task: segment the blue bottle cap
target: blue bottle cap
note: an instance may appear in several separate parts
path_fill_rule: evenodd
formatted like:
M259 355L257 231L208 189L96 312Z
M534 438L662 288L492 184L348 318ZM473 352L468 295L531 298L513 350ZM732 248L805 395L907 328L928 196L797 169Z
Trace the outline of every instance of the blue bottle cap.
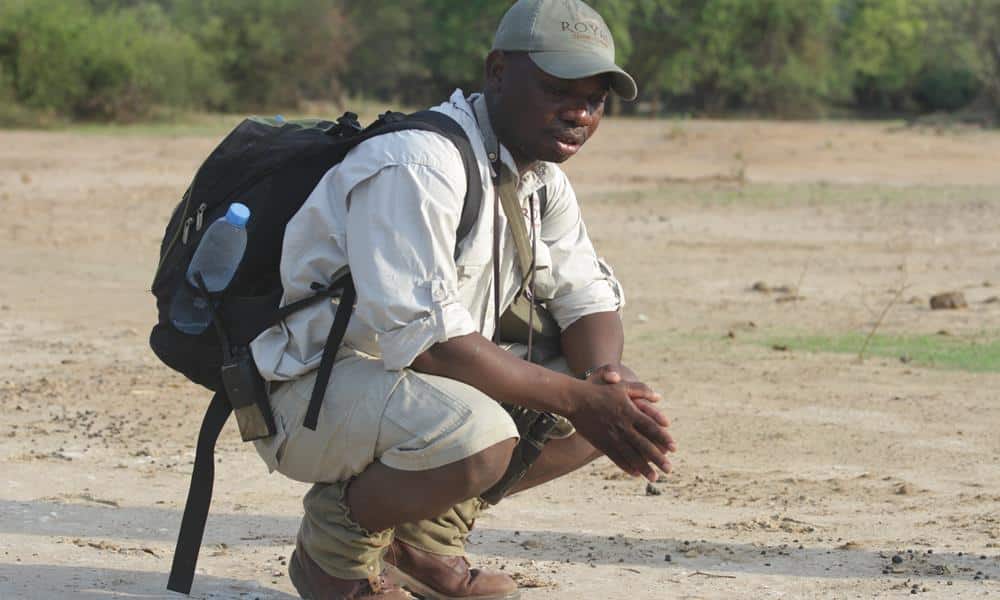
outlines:
M232 203L227 212L225 218L227 222L238 227L244 228L250 217L250 211L248 207L240 203Z

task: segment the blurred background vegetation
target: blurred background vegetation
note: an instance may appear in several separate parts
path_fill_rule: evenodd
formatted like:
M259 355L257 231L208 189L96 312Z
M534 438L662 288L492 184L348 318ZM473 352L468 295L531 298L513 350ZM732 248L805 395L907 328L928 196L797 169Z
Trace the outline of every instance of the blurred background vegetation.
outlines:
M0 0L0 126L34 126L83 120L129 122L185 111L254 112L294 108L312 99L342 105L350 98L368 98L414 107L440 102L454 87L476 90L495 26L511 0ZM615 33L619 62L637 78L642 94L638 103L614 103L611 112L653 115L750 115L782 118L913 116L945 112L964 120L995 124L1000 116L1000 0L591 0Z

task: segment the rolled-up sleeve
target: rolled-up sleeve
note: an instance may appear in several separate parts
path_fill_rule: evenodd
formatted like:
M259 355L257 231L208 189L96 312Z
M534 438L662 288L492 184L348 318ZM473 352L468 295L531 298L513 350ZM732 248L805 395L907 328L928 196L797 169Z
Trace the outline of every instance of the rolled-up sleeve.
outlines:
M458 300L456 267L453 254L465 190L439 169L419 164L387 166L353 188L348 198L347 252L358 296L355 316L375 330L386 370L398 370L409 366L415 358L435 344L476 330L471 314Z
M547 306L563 331L580 318L590 314L620 310L624 305L624 295L620 284L607 263L598 258L587 232L575 194L561 171L549 187L549 203L541 225L541 238L550 254L552 286Z

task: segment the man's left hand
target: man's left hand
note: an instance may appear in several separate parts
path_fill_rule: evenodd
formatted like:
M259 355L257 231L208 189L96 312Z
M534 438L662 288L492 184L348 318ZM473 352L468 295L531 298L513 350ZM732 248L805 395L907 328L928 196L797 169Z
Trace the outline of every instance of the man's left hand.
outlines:
M624 382L629 384L629 394L636 407L663 427L669 427L669 419L654 405L662 400L662 396L640 381L637 375L625 365L605 365L597 369L586 378L588 382L600 385L613 384ZM663 450L669 452L676 452L677 444L671 438L667 446Z

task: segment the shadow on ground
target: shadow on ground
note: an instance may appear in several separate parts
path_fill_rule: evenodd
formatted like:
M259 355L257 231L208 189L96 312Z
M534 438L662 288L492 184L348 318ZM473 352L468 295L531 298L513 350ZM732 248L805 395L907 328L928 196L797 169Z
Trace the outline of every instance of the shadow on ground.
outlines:
M98 504L83 504L42 501L19 502L0 500L0 534L11 534L80 537L103 537L126 540L174 541L181 521L181 511L170 508L142 507L117 507ZM210 512L206 527L205 544L224 542L230 546L271 540L281 543L293 543L300 519L298 515L294 517Z
M618 565L623 567L696 571L735 574L779 575L807 578L892 578L938 580L973 580L978 573L980 580L992 582L1000 578L1000 554L984 555L978 553L928 552L924 549L865 548L854 546L843 548L811 547L804 544L780 543L768 545L731 542L683 540L666 538L648 538L553 531L517 531L481 528L474 531L470 541L470 551L483 556L495 556L511 559L606 565Z
M57 600L68 598L83 600L102 600L112 598L128 598L138 600L165 599L179 600L187 597L166 590L166 574L162 573L103 568L51 565L28 565L0 563L0 598L7 600ZM190 598L227 600L263 598L282 600L290 600L298 597L274 589L258 585L253 582L222 578L199 574L195 582L195 587Z
M939 580L979 578L992 582L1000 578L1000 556L952 552L933 552L888 548L847 547L834 549L787 543L759 544L731 543L555 531L518 531L478 528L470 539L470 551L480 556L639 568L790 576L809 578L897 578ZM129 507L61 503L48 501L18 502L0 500L0 533L6 534L157 541L172 547L180 521L180 511L171 508ZM251 514L211 514L209 518L204 545L224 543L230 547L293 545L300 517ZM25 567L9 565L0 567L0 590L23 578L22 571L41 578L46 569L72 569L58 566ZM153 573L101 571L95 582L113 579L155 579L148 589L163 589L165 574ZM80 567L76 576L85 579L99 572ZM107 593L96 588L80 598L101 597ZM222 587L242 584L232 581L214 584Z

